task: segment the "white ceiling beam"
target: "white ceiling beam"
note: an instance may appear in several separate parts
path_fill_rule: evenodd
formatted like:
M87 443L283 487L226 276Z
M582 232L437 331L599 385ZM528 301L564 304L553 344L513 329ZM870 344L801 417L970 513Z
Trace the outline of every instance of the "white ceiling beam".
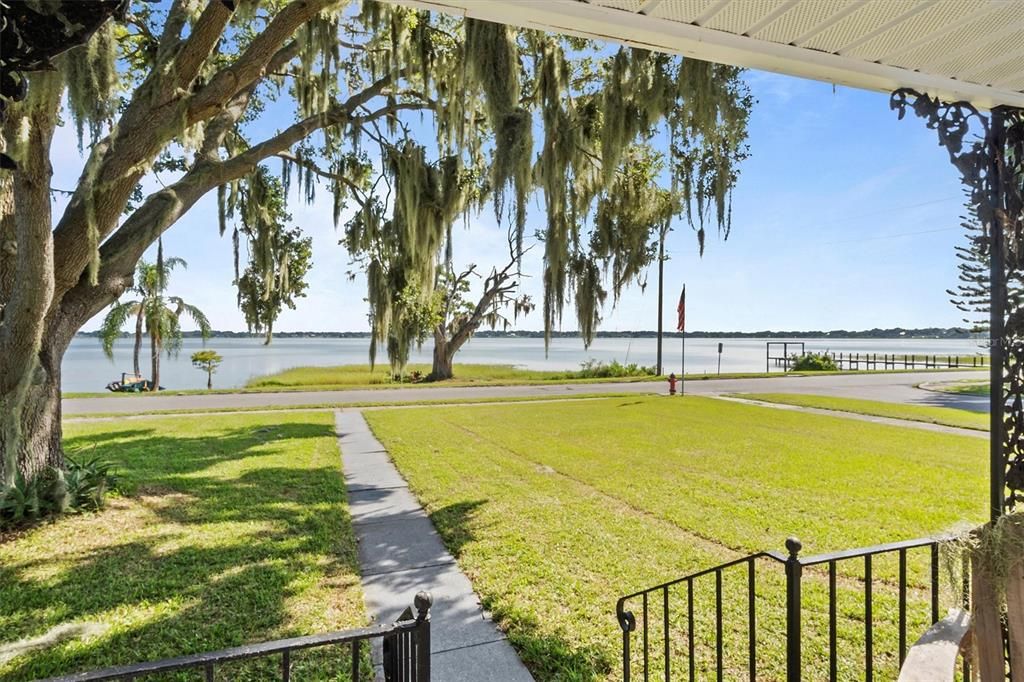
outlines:
M725 10L732 0L717 0L714 4L705 9L702 13L695 18L693 23L699 26L705 25ZM663 21L671 21L666 19L659 19Z
M937 68L943 69L950 68L963 58L989 51L993 45L1010 37L1016 37L1022 31L1020 26L1009 24L996 31L987 34L982 38L971 43L959 46L944 53L940 61L936 64ZM1007 54L1000 54L998 58L1003 58Z
M879 61L883 63L890 63L896 61L900 57L940 38L955 34L959 30L969 26L976 21L983 19L988 15L1005 8L997 3L990 3L982 5L969 14L959 18L957 22L948 24L943 28L927 33L919 35L915 38L904 42L890 52L880 56Z
M664 0L646 0L642 6L638 9L638 13L643 14L649 14L653 12Z
M754 24L746 28L743 34L748 36L753 35L792 9L800 0L787 0L773 10L765 14Z
M897 26L923 11L934 7L934 3L922 2L890 20L878 26L873 30L860 36L852 42L837 47L834 51L839 54L844 54L858 47Z
M1024 93L967 82L940 75L925 73L834 54L766 41L701 27L588 4L574 0L518 0L511 2L496 0L387 0L399 4L524 27L610 41L715 62L757 69L875 91L888 92L901 87L909 87L948 100L968 100L983 109L1002 104L1024 108Z
M864 6L856 3L850 3L811 28L803 34L796 37L790 42L796 46L802 46L813 38L817 36L823 31L845 18L856 11L860 10Z

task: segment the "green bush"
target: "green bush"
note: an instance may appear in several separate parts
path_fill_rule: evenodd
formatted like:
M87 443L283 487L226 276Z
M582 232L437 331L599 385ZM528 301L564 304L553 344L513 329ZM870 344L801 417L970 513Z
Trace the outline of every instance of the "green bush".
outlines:
M838 367L833 359L826 351L822 353L806 353L802 355L798 355L794 354L791 359L789 369L796 371L838 371Z
M52 515L98 509L103 507L106 495L115 482L110 463L95 457L81 462L67 458L67 470L50 467L28 482L19 472L12 487L0 493L0 529L24 524Z
M614 359L609 364L594 359L590 359L581 363L581 369L572 374L572 378L586 379L591 378L618 378L644 376L653 376L656 372L654 367L641 366L636 363L622 364Z
M113 466L110 462L103 460L98 457L93 457L82 462L78 462L68 457L67 462L67 472L65 477L71 509L75 511L90 510L103 508L107 492L116 485L116 478L111 472Z

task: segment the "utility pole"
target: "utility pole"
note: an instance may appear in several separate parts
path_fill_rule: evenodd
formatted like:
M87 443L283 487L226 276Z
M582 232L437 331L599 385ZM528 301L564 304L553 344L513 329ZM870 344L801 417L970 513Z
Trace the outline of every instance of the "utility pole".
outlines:
M662 352L663 336L663 305L664 263L665 262L664 251L666 231L664 227L660 229L659 238L658 269L658 299L657 330L657 348L656 375L663 375L663 356Z

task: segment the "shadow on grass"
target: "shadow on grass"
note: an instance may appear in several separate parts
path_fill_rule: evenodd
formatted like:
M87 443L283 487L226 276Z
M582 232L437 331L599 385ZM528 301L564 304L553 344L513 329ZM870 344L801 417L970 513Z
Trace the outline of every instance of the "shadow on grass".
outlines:
M431 520L441 536L447 549L456 559L460 557L463 547L474 539L473 524L478 509L485 504L487 500L475 500L455 503L438 509L429 514Z
M281 455L282 447L262 447L276 441L335 437L334 429L327 424L305 423L282 423L284 424L222 430L215 435L160 434L154 429L135 429L119 431L107 431L64 438L65 451L73 458L85 456L97 456L125 467L120 473L132 480L145 480L146 485L158 485L169 479L201 471L214 464L257 456Z
M916 392L915 396L910 404L926 406L959 409L982 413L989 412L989 400L988 395L976 395L961 393L950 393L932 390L925 390L921 389Z
M498 607L490 608L485 597L485 605L502 624L508 635L509 640L536 680L556 680L560 682L592 682L608 679L613 671L614 662L609 658L607 650L593 645L579 646L573 645L556 633L545 633L540 622L533 614L518 608L509 609Z
M537 680L554 680L570 682L579 682L605 679L611 673L613 662L607 657L607 651L594 646L577 647L556 633L545 632L538 618L527 609L508 605L508 600L496 599L494 595L481 594L483 605L501 625L520 657ZM475 531L479 529L478 512L488 502L482 499L453 503L430 513L431 520L441 536L446 547L453 556L460 558L465 547L475 539Z
M0 621L5 641L34 637L68 621L97 623L109 628L103 636L84 641L76 640L19 656L0 668L0 679L28 679L218 649L281 636L311 633L297 631L292 609L306 590L326 583L341 594L358 582L358 566L339 466L314 466L307 449L296 453L296 466L264 466L266 456L288 453L298 440L334 436L329 424L288 423L266 427L223 429L211 434L176 437L145 428L71 437L65 442L71 453L86 451L118 463L123 475L141 490L160 490L75 522L97 542L73 543L74 548L45 548L36 556L0 564ZM328 665L315 665L303 679L324 679L345 668L347 657L334 652ZM230 679L261 679L263 662L233 670ZM300 605L300 611L323 614L332 605L319 602ZM240 460L237 476L212 467ZM311 653L310 660L329 657ZM33 573L44 568L44 579Z

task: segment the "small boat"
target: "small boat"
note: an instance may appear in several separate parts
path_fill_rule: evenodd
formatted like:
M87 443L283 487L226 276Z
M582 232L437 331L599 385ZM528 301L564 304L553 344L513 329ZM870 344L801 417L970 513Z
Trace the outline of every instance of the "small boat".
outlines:
M112 392L146 392L152 390L153 385L151 381L133 373L122 373L121 380L111 382L106 385L106 389ZM165 390L161 385L160 390Z

